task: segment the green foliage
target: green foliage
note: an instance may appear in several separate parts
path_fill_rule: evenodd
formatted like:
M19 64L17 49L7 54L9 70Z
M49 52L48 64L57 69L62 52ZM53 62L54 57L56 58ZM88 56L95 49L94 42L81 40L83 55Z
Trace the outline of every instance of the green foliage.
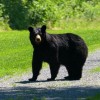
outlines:
M93 4L93 2L88 3L84 2L83 5L84 11L83 15L86 19L91 21L97 18L99 18L100 14L100 3L99 1L98 5Z
M46 23L50 21L50 22L54 22L59 19L60 19L60 16L57 11L59 8L57 6L56 7L54 3L49 0L44 0L46 1L42 0L35 0L33 1L30 3L31 2L27 2L29 14L30 24L36 25L37 24L41 24L42 22L42 24Z
M3 23L8 23L11 28L14 29L25 29L30 25L39 26L41 24L46 24L50 27L56 25L55 23L59 23L63 20L65 20L64 24L65 22L66 24L66 20L70 22L69 20L72 19L80 19L88 21L88 23L92 21L98 21L96 22L100 23L100 18L99 20L100 14L100 1L98 0L55 0L57 1L53 0L9 0L9 2L6 0L1 0L0 3L0 21L1 19Z
M26 9L22 1L23 0L17 0L13 1L15 0L10 0L9 2L6 0L2 0L2 4L4 5L3 12L3 18L9 20L8 23L12 29L23 29L27 27L28 21L27 16L28 12L27 14L27 7Z
M8 20L5 18L3 18L3 11L4 5L0 3L0 30L3 29L4 30L8 30L9 29Z
M2 17L2 13L3 13L2 9L4 5L2 4L0 4L0 19Z

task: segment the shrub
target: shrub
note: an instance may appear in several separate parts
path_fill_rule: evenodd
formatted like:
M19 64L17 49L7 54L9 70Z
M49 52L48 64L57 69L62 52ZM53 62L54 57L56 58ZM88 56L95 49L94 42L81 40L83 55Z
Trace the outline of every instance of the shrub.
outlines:
M53 26L56 24L54 23L59 23L59 25L62 20L65 20L64 24L65 22L66 24L66 18L67 20L74 19L82 19L82 20L86 19L87 21L91 21L98 20L100 16L100 4L99 0L55 0L57 1L53 0L9 0L9 2L6 1L8 0L1 0L0 3L0 22L1 20L5 23L8 23L11 28L14 29L25 29L30 25L39 26L37 25L44 24L48 24L49 26Z

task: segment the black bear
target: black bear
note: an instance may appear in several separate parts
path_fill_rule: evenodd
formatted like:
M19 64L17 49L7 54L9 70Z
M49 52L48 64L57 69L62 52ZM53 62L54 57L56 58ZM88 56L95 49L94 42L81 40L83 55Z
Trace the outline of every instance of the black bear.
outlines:
M51 78L47 79L49 81L55 80L56 77L59 69L60 65L64 65L66 68L68 72L68 76L64 78L67 80L79 80L82 76L82 69L87 57L88 53L88 49L83 39L79 36L72 33L60 34L48 34L46 31L46 26L44 25L40 28L35 29L31 27L28 28L28 29L30 33L30 40L32 45L34 49L32 63L32 67L33 77L28 81L36 81L40 71L42 67L42 63L43 61L48 63L50 66Z

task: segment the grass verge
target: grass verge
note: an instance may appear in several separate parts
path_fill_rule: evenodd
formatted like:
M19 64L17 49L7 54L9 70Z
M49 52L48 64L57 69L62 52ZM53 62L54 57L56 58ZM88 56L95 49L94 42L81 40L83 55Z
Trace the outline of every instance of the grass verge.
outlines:
M0 77L12 75L16 74L23 73L23 72L28 70L29 67L30 69L31 64L32 48L29 41L28 36L28 32L24 31L13 31L9 32L0 32Z
M97 67L92 69L91 72L93 73L100 72L100 66Z
M0 32L0 77L2 77L11 75L20 74L24 74L22 73L30 70L31 73L31 65L32 53L33 49L30 43L29 38L29 32L27 31L9 31L7 32ZM86 42L88 46L89 50L89 52L98 49L96 48L100 48L100 30L82 30L84 29L78 30L68 30L64 29L66 30L48 30L49 33L61 33L72 32L81 36ZM47 66L48 65L44 63L43 66Z
M96 94L95 96L89 97L85 100L100 100L100 93Z

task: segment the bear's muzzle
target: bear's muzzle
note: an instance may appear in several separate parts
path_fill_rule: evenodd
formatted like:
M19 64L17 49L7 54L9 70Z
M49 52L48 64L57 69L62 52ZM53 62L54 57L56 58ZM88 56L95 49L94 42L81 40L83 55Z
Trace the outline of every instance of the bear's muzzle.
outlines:
M41 43L41 39L42 40L40 35L36 35L35 42L37 43Z

